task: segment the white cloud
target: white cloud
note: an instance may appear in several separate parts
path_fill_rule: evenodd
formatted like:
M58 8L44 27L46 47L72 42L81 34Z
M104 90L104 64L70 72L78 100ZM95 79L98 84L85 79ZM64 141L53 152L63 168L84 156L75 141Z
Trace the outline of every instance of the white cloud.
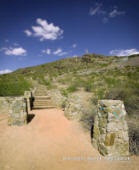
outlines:
M63 52L62 51L62 50L63 49L59 48L57 50L53 52L54 55L58 55Z
M23 31L25 32L27 36L32 36L40 38L40 41L49 40L55 40L59 38L63 34L63 30L60 27L56 26L52 23L49 24L47 21L48 20L44 20L40 18L37 18L36 23L39 25L35 26L32 26L32 31L28 30Z
M57 55L59 56L63 56L68 54L68 52L62 52Z
M139 50L135 49L125 49L127 50L122 49L120 50L111 50L110 53L111 55L120 56L129 56L135 54L139 54Z
M102 3L96 3L94 7L90 9L89 13L91 16L99 14L103 14L102 15L106 14L106 11L102 10L102 5L103 7Z
M4 74L11 73L13 71L9 69L4 69L6 70L0 70L0 74Z
M117 16L124 15L125 13L125 11L118 11L117 9L113 9L109 14L109 17L112 18L116 17Z
M49 49L43 50L42 51L42 52L47 54L50 55L51 53L51 49L47 48Z
M43 53L50 55L51 54L52 55L63 56L68 54L69 52L64 51L60 48L56 48L58 49L54 50L47 48L49 49L42 50L42 54Z
M20 47L13 48L11 47L9 48L2 48L2 51L4 51L5 55L9 55L22 56L27 54L27 52L24 48Z
M77 46L77 44L73 44L72 47L72 48L76 48Z
M94 15L97 14L101 7L101 5L99 3L98 6L97 4L95 8L91 8L89 13L90 15Z
M53 51L53 55L62 56L67 55L69 53L65 51L64 51L60 48L56 49L58 50Z
M46 52L49 56L51 53L51 49L47 49Z
M103 17L102 20L103 23L108 23L109 20L118 16L126 15L124 14L127 12L123 11L119 11L117 6L113 6L113 9L111 11L107 10L104 10L104 7L102 3L96 3L93 8L90 9L89 13L91 16L100 15Z
M29 30L25 30L24 32L27 36L31 36L32 34L33 33Z

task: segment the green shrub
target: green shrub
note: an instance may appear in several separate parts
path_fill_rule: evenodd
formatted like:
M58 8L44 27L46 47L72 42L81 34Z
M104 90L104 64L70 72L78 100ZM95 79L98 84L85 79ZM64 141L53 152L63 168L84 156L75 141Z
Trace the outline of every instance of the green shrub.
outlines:
M68 97L68 91L65 89L61 89L61 94L66 97Z
M72 85L67 88L67 92L71 93L77 91L77 86L76 85Z
M96 93L98 100L100 100L105 98L105 90L103 89L98 89L97 94Z
M117 85L118 82L116 78L114 77L105 77L106 84L110 87L113 86Z
M84 89L85 87L85 91L90 92L91 92L93 88L93 84L90 82L88 83L86 83Z

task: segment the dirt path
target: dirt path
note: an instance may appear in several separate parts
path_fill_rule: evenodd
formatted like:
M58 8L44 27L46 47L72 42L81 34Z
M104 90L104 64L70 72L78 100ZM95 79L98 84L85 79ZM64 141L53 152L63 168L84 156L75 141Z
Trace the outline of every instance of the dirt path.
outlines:
M90 135L84 132L78 123L74 121L70 121L65 118L63 111L55 109L51 109L47 110L36 110L31 113L35 115L31 122L28 125L20 127L16 126L8 127L5 119L0 122L0 170L92 170L90 169L99 170L137 170L139 166L139 157L130 157L130 161L122 161L114 160L112 161L104 159L104 157L100 157L99 153L92 147L90 140Z

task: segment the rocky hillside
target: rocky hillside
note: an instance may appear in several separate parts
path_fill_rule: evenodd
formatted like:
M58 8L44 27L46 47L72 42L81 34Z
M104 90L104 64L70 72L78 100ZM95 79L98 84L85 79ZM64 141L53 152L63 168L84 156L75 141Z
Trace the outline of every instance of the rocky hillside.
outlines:
M134 115L138 116L138 111L139 89L139 79L138 81L139 73L139 55L135 55L122 57L115 57L117 56L109 57L100 55L92 54L87 54L80 57L76 57L68 58L50 63L45 64L37 66L20 69L12 73L3 75L0 76L0 96L14 96L23 95L24 91L35 87L40 84L45 86L49 92L53 95L56 100L57 104L64 107L66 100L69 96L79 94L83 95L83 93L88 96L92 96L92 100L95 102L99 99L105 98L116 99L120 99L124 101L129 115L136 114ZM62 96L62 100L61 97L56 99L56 96Z
M138 123L139 119L139 78L139 55L135 55L122 57L110 56L109 57L100 55L92 54L87 54L80 57L68 58L50 63L45 64L33 67L26 68L20 69L12 73L3 75L0 76L0 96L11 95L22 95L24 91L37 86L42 85L46 88L53 101L58 107L62 107L65 111L66 116L71 119L76 119L80 121L86 129L90 130L93 123L93 118L95 114L97 101L100 99L119 99L124 101L128 117L127 117L130 129L130 133L132 145L131 151L135 153L139 153L139 133L136 132L139 131Z

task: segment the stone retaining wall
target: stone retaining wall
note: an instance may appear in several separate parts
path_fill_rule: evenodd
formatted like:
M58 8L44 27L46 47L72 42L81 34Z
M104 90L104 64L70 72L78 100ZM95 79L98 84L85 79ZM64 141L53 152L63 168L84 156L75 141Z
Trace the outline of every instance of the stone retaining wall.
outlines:
M32 110L32 97L33 99L32 92L30 91L25 91L24 94L25 99L26 97L27 103L27 107L28 111Z
M27 105L28 111L31 110L31 99L32 95L30 91L25 91L24 96L16 97L10 97L12 96L4 97L0 97L0 114L8 114L11 108L11 102L17 100L19 98L23 97L27 99Z
M27 117L28 117L27 115L31 108L31 92L29 91L25 91L25 92L24 96L16 97L0 97L0 114L9 114L9 118L8 123L10 125L22 125L27 123Z
M10 109L10 103L16 98L14 97L0 97L0 114L8 114Z

